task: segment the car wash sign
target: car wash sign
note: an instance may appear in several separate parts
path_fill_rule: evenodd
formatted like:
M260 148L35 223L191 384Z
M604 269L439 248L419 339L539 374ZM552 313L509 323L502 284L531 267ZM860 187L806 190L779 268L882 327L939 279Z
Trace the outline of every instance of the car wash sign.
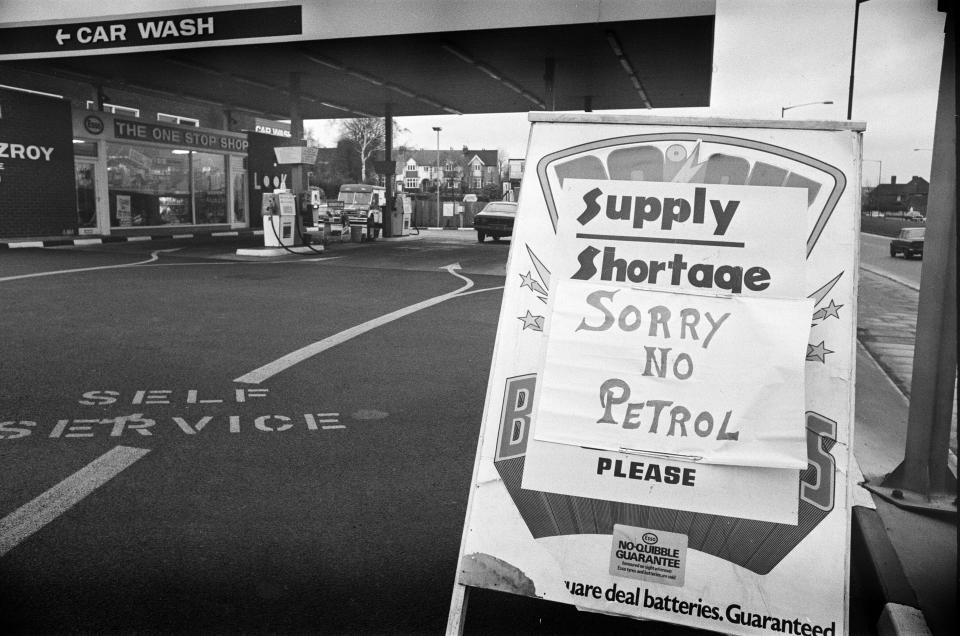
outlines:
M18 27L0 28L0 56L24 54L95 52L102 50L133 47L170 48L185 44L256 38L273 38L283 36L299 36L302 32L301 6L285 6L169 14L146 15L138 17Z
M453 603L465 586L488 587L570 604L583 609L737 634L844 634L847 628L849 520L848 474L852 422L858 192L855 184L860 151L860 127L846 122L788 128L781 123L591 115L532 115L528 166L508 270Z

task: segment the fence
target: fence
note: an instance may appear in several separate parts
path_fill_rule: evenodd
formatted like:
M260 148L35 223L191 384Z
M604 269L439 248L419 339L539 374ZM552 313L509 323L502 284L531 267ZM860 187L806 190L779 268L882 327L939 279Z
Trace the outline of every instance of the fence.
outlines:
M482 201L464 203L457 200L447 199L440 201L446 208L453 207L455 213L451 216L444 216L442 212L438 215L437 196L419 196L413 198L413 222L417 227L472 228L474 215L480 211L486 206L486 202Z

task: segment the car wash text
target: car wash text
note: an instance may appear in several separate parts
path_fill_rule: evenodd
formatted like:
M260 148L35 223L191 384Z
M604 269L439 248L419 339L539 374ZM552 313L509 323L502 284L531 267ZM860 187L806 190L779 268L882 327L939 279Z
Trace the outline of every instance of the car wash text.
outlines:
M132 39L136 35L136 39L142 41L209 35L213 35L215 27L213 15L205 17L188 17L177 20L165 19L136 21L137 34L130 33ZM80 44L128 42L128 28L126 23L108 23L110 24L83 25L73 29L58 29L56 36L58 45L63 46L66 41L73 39Z

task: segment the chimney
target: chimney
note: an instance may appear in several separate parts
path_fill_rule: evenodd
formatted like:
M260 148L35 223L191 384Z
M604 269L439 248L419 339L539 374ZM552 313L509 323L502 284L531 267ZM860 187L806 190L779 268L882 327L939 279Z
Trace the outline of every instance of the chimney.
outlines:
M892 176L891 177L891 185L896 185L896 176L894 175Z

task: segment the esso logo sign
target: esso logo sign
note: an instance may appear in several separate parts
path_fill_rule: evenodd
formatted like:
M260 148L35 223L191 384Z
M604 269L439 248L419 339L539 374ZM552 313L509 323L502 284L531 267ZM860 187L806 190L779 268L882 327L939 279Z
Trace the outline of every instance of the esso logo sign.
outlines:
M642 541L648 545L654 545L658 543L659 539L657 535L651 532L646 532L641 536Z
M85 130L91 134L98 135L102 133L104 129L104 123L98 116L90 115L84 118L83 123Z

